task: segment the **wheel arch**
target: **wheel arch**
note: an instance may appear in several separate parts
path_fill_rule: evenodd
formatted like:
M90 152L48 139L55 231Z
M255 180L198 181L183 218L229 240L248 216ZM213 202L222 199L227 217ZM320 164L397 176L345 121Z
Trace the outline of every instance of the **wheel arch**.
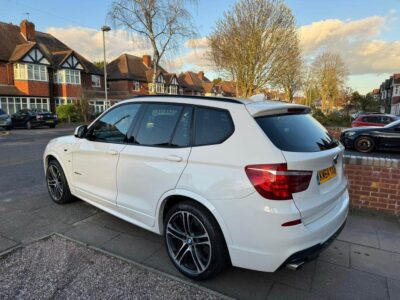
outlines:
M53 152L48 152L50 153L46 153L44 159L44 170L46 175L48 165L51 160L55 160L60 164L66 178L68 184L71 189L71 180L70 175L64 164L63 160L55 153Z
M213 205L208 200L201 196L189 191L183 190L173 190L164 194L161 198L158 203L156 219L156 223L155 225L161 235L164 231L164 219L167 213L168 209L177 203L188 200L199 204L209 211L214 218L217 222L222 232L227 246L232 243L231 237L229 231L224 222L222 217Z

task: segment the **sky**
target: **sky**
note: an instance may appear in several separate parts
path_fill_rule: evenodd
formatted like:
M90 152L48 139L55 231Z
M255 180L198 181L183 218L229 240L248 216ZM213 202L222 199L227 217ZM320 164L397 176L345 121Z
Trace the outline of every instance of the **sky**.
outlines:
M309 62L319 53L326 50L338 52L348 66L349 72L347 85L362 93L366 93L379 86L381 82L393 73L400 73L400 0L287 0L286 4L292 9L297 24L305 60ZM102 61L102 37L99 28L106 23L113 27L107 16L112 0L7 0L0 0L0 21L18 24L22 19L26 18L35 23L37 30L51 33L66 44L91 60ZM185 71L191 69L195 71L204 70L210 79L219 75L206 59L207 46L206 37L212 31L217 20L221 18L224 12L234 5L235 0L198 0L198 5L190 8L198 34L196 39L183 43L177 52L168 55L164 63L167 69L176 72ZM107 61L113 59L124 52L138 55L151 54L151 48L143 38L131 35L121 29L115 28L107 35Z

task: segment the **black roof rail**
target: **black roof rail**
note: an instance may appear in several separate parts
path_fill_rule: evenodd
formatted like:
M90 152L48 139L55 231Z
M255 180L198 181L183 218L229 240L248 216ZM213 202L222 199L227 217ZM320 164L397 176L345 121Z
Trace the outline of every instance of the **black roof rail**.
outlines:
M217 97L207 96L203 96L185 95L138 95L128 99L145 98L149 97L172 98L186 98L207 100L224 102L231 103L240 104L244 105L242 104L244 103L234 98Z

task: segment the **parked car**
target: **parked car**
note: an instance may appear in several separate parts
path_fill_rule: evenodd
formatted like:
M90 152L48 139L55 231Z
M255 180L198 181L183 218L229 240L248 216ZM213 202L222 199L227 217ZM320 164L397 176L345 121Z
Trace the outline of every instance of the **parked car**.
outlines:
M382 127L394 121L399 119L400 117L394 115L386 114L363 114L361 115L360 115L352 122L351 127L357 127L374 126L378 126Z
M4 110L0 108L0 127L2 127L7 130L11 130L12 128L12 122L11 118Z
M369 127L355 128L344 130L341 134L340 140L345 147L350 149L354 149L360 152L366 153L375 150L381 150L400 151L400 120L398 120L393 122L382 127Z
M15 113L12 117L12 122L14 127L23 127L29 129L42 126L47 126L51 128L55 128L58 122L57 115L50 112L45 109L22 109Z
M223 98L184 96L141 96L114 105L88 126L79 126L73 136L60 137L49 142L44 153L44 165L48 190L53 201L59 204L70 202L75 196L105 211L150 231L163 235L169 257L177 269L185 275L196 280L206 279L219 273L229 264L254 270L272 272L282 267L297 269L312 259L333 240L343 227L348 213L349 197L346 178L343 172L343 146L336 140L309 114L310 109L304 106L279 102L254 102Z

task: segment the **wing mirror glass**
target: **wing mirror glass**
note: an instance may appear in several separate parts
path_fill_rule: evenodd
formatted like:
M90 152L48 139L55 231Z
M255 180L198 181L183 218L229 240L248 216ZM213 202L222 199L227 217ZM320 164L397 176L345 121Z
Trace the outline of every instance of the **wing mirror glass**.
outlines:
M79 126L75 129L74 136L78 138L85 138L87 134L88 129L87 125L81 125Z

